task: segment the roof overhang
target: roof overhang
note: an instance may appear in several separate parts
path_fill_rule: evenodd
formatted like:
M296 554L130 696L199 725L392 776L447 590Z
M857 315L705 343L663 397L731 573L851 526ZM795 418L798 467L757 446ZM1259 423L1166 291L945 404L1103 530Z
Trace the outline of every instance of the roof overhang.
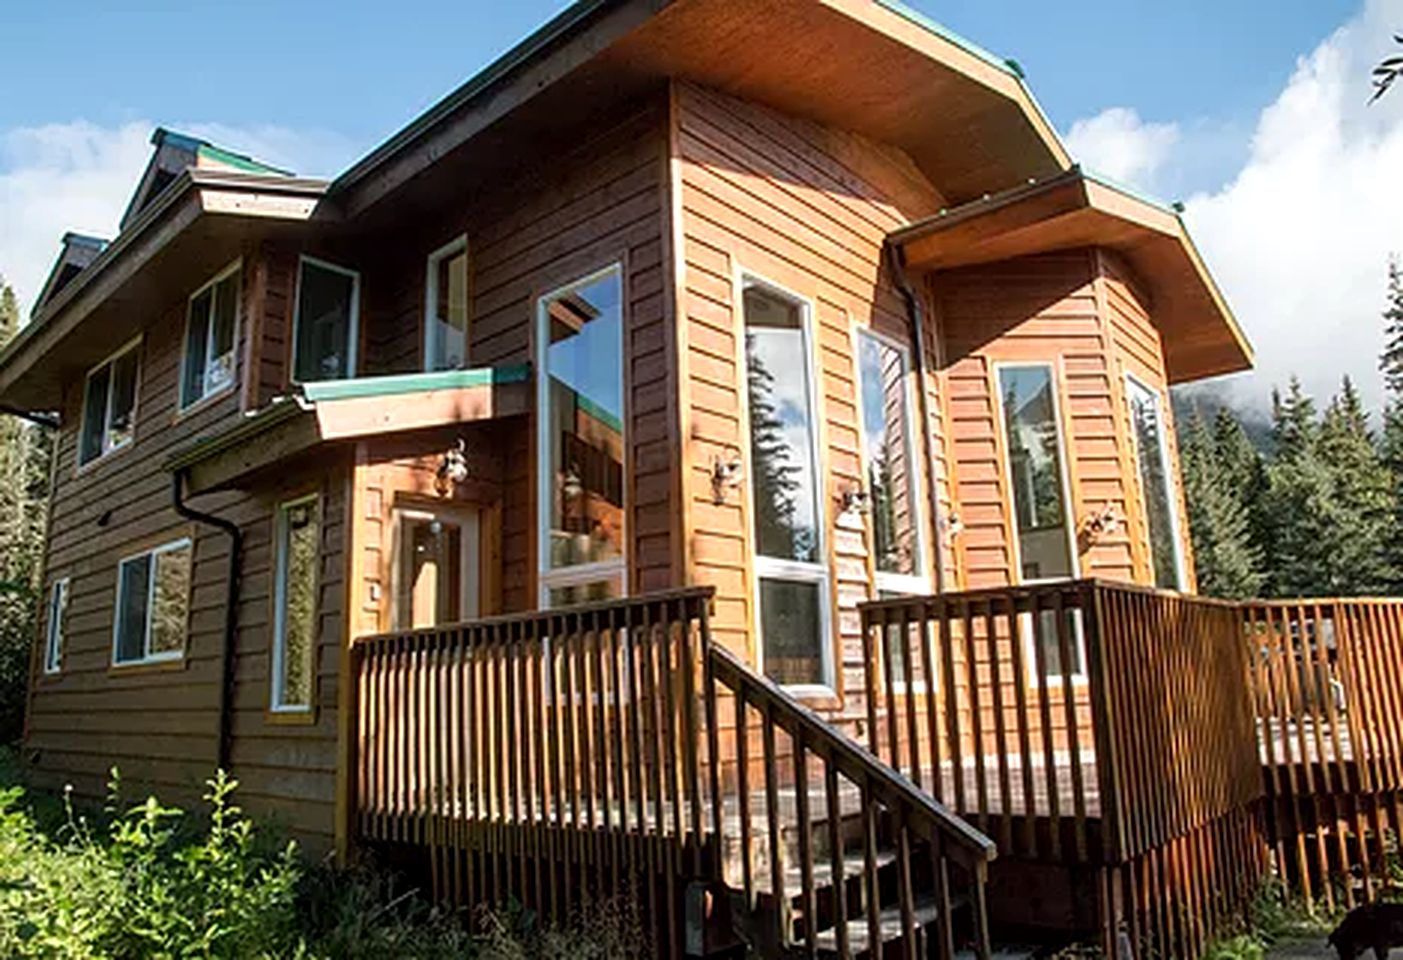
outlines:
M238 487L334 443L477 422L525 414L530 410L533 396L531 371L528 364L502 367L361 378L301 385L298 396L285 398L239 422L190 443L167 458L166 468L186 474L187 493L194 495Z
M1058 176L952 209L892 233L887 239L901 250L904 264L912 272L942 271L1068 249L1099 247L1114 250L1126 260L1151 298L1150 313L1163 338L1169 382L1180 383L1251 368L1253 351L1176 211L1075 168Z
M31 411L54 411L62 407L61 385L92 367L137 333L152 314L189 286L191 278L212 274L238 256L247 242L296 233L311 219L326 188L325 182L236 172L187 169L73 279L36 310L30 321L0 355L0 401L10 407Z
M1066 169L1071 160L1015 68L890 0L580 0L332 182L330 193L351 219L405 186L510 114L528 136L534 128L524 114L539 113L541 129L597 115L610 103L623 103L669 78L684 79L904 148L945 198L956 203Z

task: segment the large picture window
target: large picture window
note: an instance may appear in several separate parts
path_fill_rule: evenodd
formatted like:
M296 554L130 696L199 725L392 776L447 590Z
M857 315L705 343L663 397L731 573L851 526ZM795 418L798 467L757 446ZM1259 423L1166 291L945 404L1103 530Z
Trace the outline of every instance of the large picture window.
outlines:
M1020 581L1029 582L1075 576L1071 526L1064 486L1061 439L1053 369L1047 365L1010 365L998 367L998 385L1003 416L1016 531Z
M319 498L314 495L282 504L279 508L275 524L276 561L274 634L273 641L271 704L273 711L309 710L312 704L317 636L321 519Z
M625 456L626 442L624 398L623 289L621 270L615 265L542 298L539 304L538 346L541 486L539 493L541 523L540 574L541 601L553 607L621 596L625 590L626 552Z
M114 625L114 663L121 665L174 659L183 656L187 634L192 566L192 544L187 537L122 560L119 565Z
M1157 393L1133 377L1127 377L1127 389L1141 489L1146 514L1155 586L1167 589L1182 590L1184 585L1182 560L1166 435L1163 418L1163 406Z
M82 423L79 442L78 458L80 466L130 444L134 437L139 375L138 365L140 340L133 342L92 370L86 378Z
M187 325L181 384L181 408L188 407L231 386L234 382L240 273L239 265L235 264L219 274L190 298L187 314Z
M1024 583L1075 577L1077 572L1071 517L1066 491L1059 409L1053 368L1046 364L998 366L997 375L1017 539L1018 579ZM1041 611L1036 618L1030 613L1019 614L1020 629L1029 652L1028 671L1039 671L1052 682L1068 676L1077 681L1085 677L1085 652L1079 611L1068 611L1062 625L1052 610ZM1065 641L1071 660L1064 665L1062 651Z
M359 275L351 270L304 256L300 263L294 330L293 361L294 379L299 383L355 377L358 343Z
M459 238L431 254L428 259L426 285L425 348L425 369L430 371L459 369L468 365L468 258L466 238Z
M747 279L743 291L751 496L762 668L769 677L788 686L832 688L832 676L828 623L828 574L824 553L822 500L818 469L814 385L808 311L803 303L767 285Z
M905 349L867 331L859 331L857 338L860 391L863 462L867 492L870 498L870 525L878 590L887 594L924 593L929 587L923 575L923 556L919 502L919 473L908 399L909 354Z

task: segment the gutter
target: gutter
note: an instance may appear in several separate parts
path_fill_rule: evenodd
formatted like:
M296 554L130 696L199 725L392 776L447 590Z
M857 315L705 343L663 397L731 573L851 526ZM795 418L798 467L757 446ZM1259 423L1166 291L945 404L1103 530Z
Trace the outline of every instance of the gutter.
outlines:
M908 319L912 326L916 348L914 362L920 388L918 399L927 454L925 458L930 470L928 493L931 508L932 528L935 538L933 553L936 594L945 593L945 567L942 555L942 532L944 528L939 494L935 480L934 459L936 450L934 433L931 422L927 384L927 357L923 317L919 299L906 278L903 260L899 246L888 237L883 244L883 252L893 279L903 299Z
M184 518L216 528L228 536L229 544L222 654L221 679L218 701L217 769L228 772L231 764L234 673L234 654L237 624L242 536L240 528L229 520L193 509L184 502L183 493L186 471L180 468L172 475L172 504L177 514Z

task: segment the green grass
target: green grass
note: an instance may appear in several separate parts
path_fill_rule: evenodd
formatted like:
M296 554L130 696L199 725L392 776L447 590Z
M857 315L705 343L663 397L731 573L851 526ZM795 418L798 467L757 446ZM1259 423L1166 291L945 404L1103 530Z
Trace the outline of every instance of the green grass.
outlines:
M553 960L566 958L643 957L649 954L636 917L627 904L595 904L589 914L561 927L543 927L530 912L518 908L467 915L434 908L419 891L369 868L346 871L305 863L295 844L255 825L234 802L236 782L221 773L208 781L203 808L192 813L164 805L154 796L134 805L123 804L115 770L108 805L101 811L77 812L67 796L59 798L25 790L12 754L0 750L0 957L108 959L217 958L231 960L348 958L479 958L485 960Z

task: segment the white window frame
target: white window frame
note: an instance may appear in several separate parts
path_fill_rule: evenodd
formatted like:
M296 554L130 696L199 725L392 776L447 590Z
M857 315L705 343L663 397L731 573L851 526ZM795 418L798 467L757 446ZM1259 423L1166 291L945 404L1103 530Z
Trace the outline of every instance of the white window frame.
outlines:
M357 375L359 356L361 275L359 271L304 254L300 256L294 293L293 310L290 381L296 383L302 382L297 377L299 359L298 350L300 323L300 297L304 271L307 265L350 277L353 281L348 334L346 373L342 379L352 379Z
M182 537L149 549L128 555L119 560L117 570L116 594L113 609L112 648L112 666L122 667L179 660L185 656L189 640L190 595L193 591L194 575L193 540L189 537ZM186 600L187 605L185 632L180 650L151 652L152 624L155 608L156 575L157 559L159 555L188 548L191 552L191 583ZM122 620L123 570L127 564L146 556L150 557L143 642L143 655L139 658L119 659L119 647L120 625Z
M88 400L92 378L105 367L114 366L115 362L133 351L138 351L142 343L142 336L138 335L102 361L89 369L85 378L76 455L78 468L84 468L134 444L139 412L142 374L139 352L137 358L132 411L132 428L130 436L118 444L111 441L111 426L114 379L109 374L104 409L100 448L98 453L87 459L83 459L83 439L87 432Z
M630 432L627 364L628 358L627 312L625 308L626 286L622 262L617 261L539 296L536 305L535 365L537 385L537 448L538 470L537 509L537 558L538 602L542 609L550 609L550 589L606 581L616 583L618 598L628 596L628 574L629 542L633 532L631 516L628 437ZM548 352L550 344L546 304L571 291L601 280L611 274L619 276L622 343L620 370L624 377L623 400L624 479L622 508L625 519L622 553L619 558L554 568L550 567L552 478L547 467L550 441Z
M325 518L319 491L278 502L274 519L275 545L273 631L270 664L269 710L274 713L289 714L303 714L312 712L316 699L316 673L320 642L322 534L324 530ZM318 536L316 548L316 575L313 587L314 596L314 633L311 646L311 672L308 702L304 704L284 702L283 669L286 652L287 558L287 542L286 516L289 510L308 503L316 503L318 511Z
M236 388L239 381L238 358L242 308L242 276L237 286L231 349L234 361L230 379L224 386L211 388L208 379L209 368L212 357L214 330L213 316L215 303L212 296L210 314L207 319L205 343L205 370L201 372L201 388L200 395L187 401L184 392L190 358L190 332L193 302L207 290L212 290L221 282L242 269L242 259L238 258L221 270L211 279L197 289L187 298L185 331L182 342L182 355L179 381L177 385L177 403L180 413L188 412L217 397L226 395Z
M463 234L430 253L426 262L426 272L423 329L423 368L426 373L439 369L435 364L436 359L433 355L433 328L438 301L436 276L439 263L460 253L468 256L467 235ZM470 365L471 298L469 293L469 314L464 331L464 368ZM471 263L470 258L467 263L468 278L471 279Z
M911 349L900 342L869 327L856 326L853 331L854 368L858 387L857 406L858 410L859 456L863 488L870 497L872 491L868 488L869 468L866 420L863 405L862 361L861 357L862 339L867 337L898 353L903 364L902 385L904 404L904 435L907 459L911 467L912 522L915 533L915 548L918 572L914 574L896 574L879 570L873 565L875 590L891 594L923 596L931 592L930 562L924 505L924 482L925 462L917 443L916 396L913 381L914 368ZM868 537L871 549L875 550L875 528L869 523Z
M64 641L66 632L67 611L70 598L70 577L63 577L55 580L50 587L47 609L45 631L44 673L54 675L61 672Z
M1031 585L1060 582L1063 577L1025 578L1022 573L1021 548L1018 532L1016 492L1013 488L1012 446L1007 427L1007 419L1000 375L1003 370L1042 368L1048 371L1052 402L1052 415L1056 429L1060 479L1070 562L1070 579L1079 579L1081 575L1066 436L1065 422L1062 415L1060 361L1001 361L991 364L997 426L1002 447L1002 468L1008 483L1011 539L1010 550L1013 562L1012 577L1016 584ZM1018 618L1025 648L1030 686L1040 683L1037 676L1036 635L1030 612L1024 612ZM1073 685L1078 686L1088 683L1084 625L1079 611L1073 611L1076 628L1073 640L1081 670L1070 675ZM1044 680L1049 687L1061 686L1063 674L1048 674Z
M439 510L421 506L392 506L392 558L390 572L390 623L395 630L413 629L401 625L400 592L405 572L402 567L406 520L430 521L449 519L458 524L460 531L459 563L462 577L459 587L460 620L466 621L478 619L480 607L480 565L478 561L481 539L481 512L469 505L458 505L449 503Z
M1181 592L1188 588L1187 567L1181 538L1182 530L1175 479L1168 448L1168 407L1161 393L1129 371L1125 373L1127 415L1130 419L1131 442L1136 456L1136 473L1145 519L1145 536L1150 558L1150 572L1153 579L1153 538L1150 528L1148 496L1139 466L1138 449L1139 440L1134 421L1134 395L1137 390L1153 403L1157 412L1159 429L1159 456L1167 487L1165 492L1169 509L1170 534L1178 583L1177 590Z
M782 688L797 697L838 697L832 600L833 595L832 572L827 561L829 508L826 474L824 470L821 428L822 409L817 366L813 301L751 270L740 268L735 274L734 285L739 334L736 339L737 367L742 382L739 390L742 454L745 470L746 544L752 563L751 615L757 671L763 675L765 649L761 603L761 581L766 579L818 585L818 622L821 683L781 684ZM745 344L747 326L744 308L744 292L750 288L759 288L798 306L805 347L806 372L810 409L814 422L810 449L815 490L816 553L822 560L812 563L768 557L759 552L754 533L755 512L748 379L748 359Z

